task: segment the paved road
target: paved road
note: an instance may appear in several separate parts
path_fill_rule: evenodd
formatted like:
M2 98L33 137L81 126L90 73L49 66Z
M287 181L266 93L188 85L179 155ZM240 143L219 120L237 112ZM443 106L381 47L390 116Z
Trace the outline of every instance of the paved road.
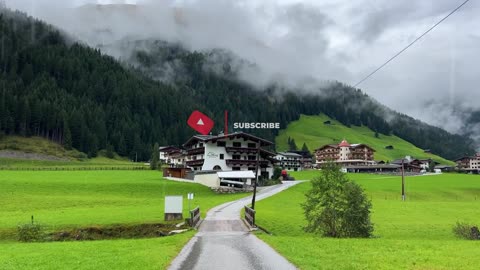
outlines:
M240 218L240 212L246 204L251 203L251 196L236 201L223 204L214 208L207 213L207 216L200 226L198 233L191 239L172 263L169 269L223 270L250 269L273 269L277 270L288 269L296 269L293 265L269 246L259 239L250 233L248 229ZM301 182L299 181L294 181L266 188L257 193L257 201L273 195Z

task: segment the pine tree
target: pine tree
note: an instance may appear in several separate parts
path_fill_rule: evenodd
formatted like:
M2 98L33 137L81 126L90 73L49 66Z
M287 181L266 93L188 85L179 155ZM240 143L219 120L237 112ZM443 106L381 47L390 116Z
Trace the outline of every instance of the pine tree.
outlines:
M291 139L289 147L289 151L294 151L298 150L297 146L294 139Z
M305 142L304 144L303 142L302 151L306 151L306 152L310 153L310 152Z
M63 125L63 144L64 148L68 150L72 149L72 137L70 129L66 120L64 120Z
M157 143L155 143L153 147L151 157L150 163L150 167L153 171L154 170L158 169L159 157L159 144Z

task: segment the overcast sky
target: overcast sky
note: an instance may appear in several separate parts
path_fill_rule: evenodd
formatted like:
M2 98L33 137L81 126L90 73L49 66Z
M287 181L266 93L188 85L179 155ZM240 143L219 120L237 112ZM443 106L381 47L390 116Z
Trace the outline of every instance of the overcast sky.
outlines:
M218 0L111 1L90 1L6 0L7 6L20 9L58 25L87 40L92 45L120 38L125 35L157 38L181 42L190 49L227 48L242 57L258 64L264 72L258 74L245 74L246 79L256 83L263 83L280 78L293 83L306 76L322 80L337 80L353 85L401 49L461 3L464 0L364 0L358 1L336 0L293 0L265 1L247 0L226 1ZM391 108L455 132L461 127L461 115L454 114L459 108L480 109L480 77L478 73L480 60L480 5L478 1L471 1L382 70L358 87ZM144 7L131 13L125 12L115 15L82 15L76 17L65 10L88 3L131 3L140 2ZM105 27L114 29L106 35L91 34L93 29L99 30Z

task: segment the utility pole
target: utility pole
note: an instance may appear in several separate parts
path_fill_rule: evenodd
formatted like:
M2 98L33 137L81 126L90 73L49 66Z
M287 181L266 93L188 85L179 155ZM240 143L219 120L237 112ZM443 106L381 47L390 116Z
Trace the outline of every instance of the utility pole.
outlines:
M405 199L405 183L404 168L404 160L402 157L402 201L405 201L406 197Z
M252 209L255 209L256 191L258 179L259 162L260 156L260 147L261 141L259 140L257 148L256 166L255 175L254 189L252 199Z

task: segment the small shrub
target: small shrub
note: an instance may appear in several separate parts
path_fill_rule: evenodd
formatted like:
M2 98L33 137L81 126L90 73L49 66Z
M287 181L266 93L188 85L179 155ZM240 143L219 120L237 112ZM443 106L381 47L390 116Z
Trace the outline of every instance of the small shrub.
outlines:
M455 226L453 227L453 231L454 233L457 237L469 240L480 240L480 232L478 226L472 225L465 223L461 222L457 222Z
M282 169L279 167L275 167L273 172L272 179L273 180L278 180L280 178Z
M44 231L41 225L39 224L23 224L18 226L18 237L19 241L26 242L36 242L43 241L45 236Z

